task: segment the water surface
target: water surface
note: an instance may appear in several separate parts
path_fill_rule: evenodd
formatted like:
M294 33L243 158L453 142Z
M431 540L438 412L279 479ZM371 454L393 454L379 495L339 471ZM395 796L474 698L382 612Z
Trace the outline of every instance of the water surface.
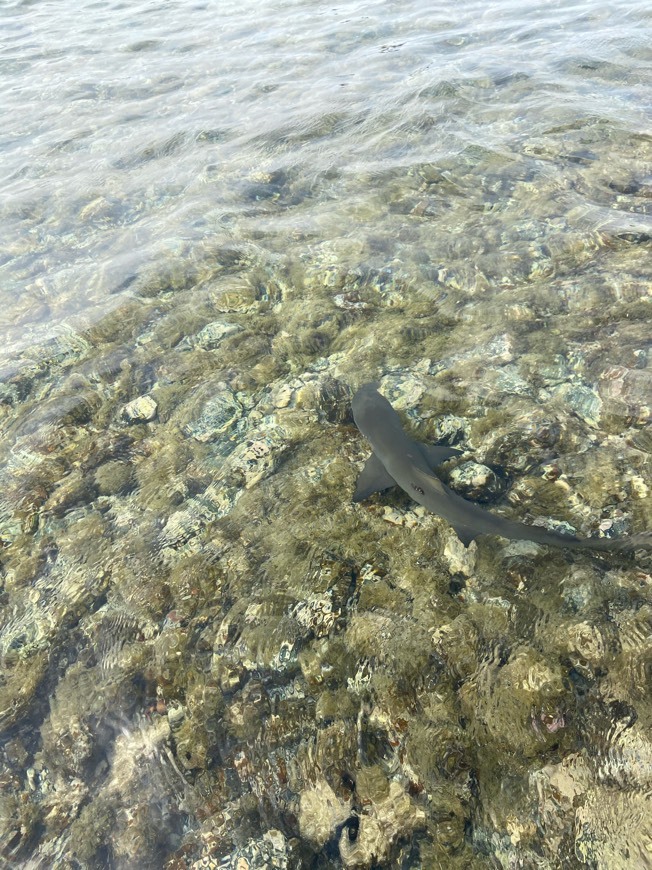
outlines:
M591 557L487 538L467 553L444 524L394 492L354 507L349 501L367 449L350 421L350 392L375 378L420 440L454 442L468 451L451 475L453 486L518 519L567 524L582 534L619 535L650 528L650 318L652 13L643 2L459 3L435 9L425 3L224 2L64 3L6 2L1 17L0 384L0 451L2 803L0 845L5 861L28 867L413 867L638 867L650 860L649 768L650 566L645 557Z

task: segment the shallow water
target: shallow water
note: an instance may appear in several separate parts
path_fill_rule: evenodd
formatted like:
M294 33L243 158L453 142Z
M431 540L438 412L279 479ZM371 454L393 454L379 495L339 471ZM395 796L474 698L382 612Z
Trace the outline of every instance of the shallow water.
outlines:
M650 322L652 12L642 3L459 4L435 11L422 2L372 4L80 3L11 3L1 9L0 242L0 347L1 733L0 851L12 865L35 867L643 867L652 849L649 803L652 712L649 701L652 623L650 556L590 556L488 538L464 550L445 524L393 491L353 506L349 500L368 449L349 417L352 390L376 378L417 439L459 444L468 453L445 473L457 490L517 519L571 525L579 534L620 535L652 528Z

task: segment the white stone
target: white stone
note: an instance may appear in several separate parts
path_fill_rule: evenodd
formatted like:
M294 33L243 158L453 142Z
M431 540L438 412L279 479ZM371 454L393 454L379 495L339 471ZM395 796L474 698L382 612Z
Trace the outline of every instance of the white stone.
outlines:
M156 417L157 411L157 403L149 396L145 395L137 398L123 407L122 415L125 420L130 423L139 423L150 422Z

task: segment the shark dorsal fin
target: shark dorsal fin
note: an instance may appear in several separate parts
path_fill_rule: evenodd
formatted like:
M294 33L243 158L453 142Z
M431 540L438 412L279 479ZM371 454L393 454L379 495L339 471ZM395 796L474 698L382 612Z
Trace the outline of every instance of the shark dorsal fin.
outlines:
M426 487L435 489L440 492L443 492L446 488L440 479L436 475L429 471L424 471L416 467L411 470L411 475L413 479L412 484L413 487L417 492L425 490Z
M443 483L436 475L414 468L412 475L412 486L416 493L416 500L419 500L418 496L430 491L435 490L441 494L448 492L451 496L453 495ZM456 524L451 523L461 542L467 547L479 532L461 523Z

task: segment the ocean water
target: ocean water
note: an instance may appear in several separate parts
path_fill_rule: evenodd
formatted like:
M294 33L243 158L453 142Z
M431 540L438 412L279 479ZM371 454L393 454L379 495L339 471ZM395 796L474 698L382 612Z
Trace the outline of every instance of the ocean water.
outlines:
M351 493L369 450L350 419L350 396L364 381L377 380L416 439L459 445L465 456L442 474L459 492L517 519L608 537L652 529L651 468L652 9L638 0L561 2L319 3L306 0L119 2L7 1L0 7L0 738L0 853L10 866L36 868L455 867L648 867L652 838L650 814L652 578L649 557L556 552L524 542L481 539L467 551L443 523L394 491L352 506Z
M372 234L399 178L427 162L449 177L448 200L466 195L455 179L456 166L508 164L523 176L558 178L560 212L614 205L567 184L566 166L583 161L599 162L604 188L637 157L649 131L650 12L645 3L550 3L532 9L518 3L462 3L433 10L425 4L193 3L81 4L72 19L68 3L11 3L2 4L2 101L2 306L10 354L73 324L91 322L126 295L135 278L162 258L188 256L208 238L220 237L253 243L276 253L300 235L327 240ZM601 154L615 140L619 143L616 162ZM433 215L433 236L442 234L447 224ZM627 207L608 217L630 220ZM433 239L434 252L445 249L443 240Z

